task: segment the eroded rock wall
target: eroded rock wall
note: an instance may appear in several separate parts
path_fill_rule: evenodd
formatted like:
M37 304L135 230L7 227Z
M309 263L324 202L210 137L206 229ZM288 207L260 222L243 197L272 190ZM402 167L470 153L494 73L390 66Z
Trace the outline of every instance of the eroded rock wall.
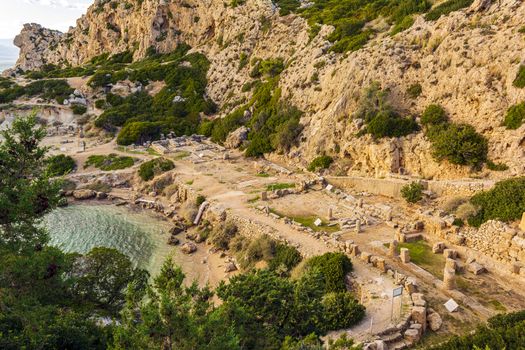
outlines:
M404 115L416 115L432 102L445 106L452 121L469 123L489 139L489 158L511 166L505 176L525 173L525 125L517 130L507 130L500 126L506 111L510 106L525 100L525 89L515 88L512 84L521 63L525 62L525 40L518 30L525 25L525 2L518 0L476 1L471 8L453 13L434 22L426 22L422 16L417 17L411 29L391 37L385 31L359 51L338 55L328 51L330 44L323 38L333 29L325 25L318 36L310 41L306 20L294 15L281 17L270 0L247 0L246 4L233 8L223 0L145 0L141 2L112 2L98 0L67 34L48 32L36 26L26 26L16 42L23 50L18 66L23 69L37 68L46 63L68 62L76 66L103 52L115 53L134 48L136 59L143 57L149 47L154 46L161 52L169 52L182 40L208 56L210 63L208 95L221 106L233 106L251 93L242 91L242 86L249 81L250 65L241 68L239 64L242 52L249 57L283 57L288 64L281 76L280 84L285 98L306 112L302 120L305 127L300 145L288 154L288 161L305 164L324 151L340 159L342 174L382 177L401 172L426 178L455 178L468 176L470 169L436 162L432 157L429 141L420 133L399 139L375 141L368 137L356 137L358 128L352 119L361 93L373 80L391 91L390 101ZM413 84L421 84L423 93L417 99L410 98L405 90ZM373 25L379 28L386 25L379 21Z

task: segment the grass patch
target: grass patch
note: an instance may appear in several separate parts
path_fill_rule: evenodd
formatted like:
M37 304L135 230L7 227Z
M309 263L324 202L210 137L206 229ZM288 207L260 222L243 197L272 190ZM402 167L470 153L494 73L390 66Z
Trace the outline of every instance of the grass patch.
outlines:
M106 171L125 169L133 166L135 162L134 158L126 156L119 156L116 154L110 154L108 155L93 155L88 158L84 165L84 169L92 166L101 170Z
M172 155L171 158L175 160L181 160L190 156L191 154L190 152L186 151L179 151Z
M260 200L260 196L256 196L248 200L248 203L252 204L255 203Z
M323 231L331 233L340 231L340 228L338 224L337 225L329 226L327 222L323 220L321 226L317 226L313 223L319 218L316 216L294 216L286 215L273 209L269 211L282 217L287 217L300 224L306 227L308 227L317 232Z
M125 153L141 155L145 154L145 152L129 149L125 146L117 146L116 149L117 151Z
M286 189L295 188L295 183L272 183L274 184L269 184L266 189L269 191L281 190Z
M146 150L147 154L154 156L161 156L161 154L154 150L155 149L149 148Z
M270 175L266 173L262 172L264 173L259 173L255 176L259 177L266 178L270 177Z
M434 254L430 245L424 240L408 243L400 243L398 246L398 251L399 253L401 248L405 248L409 249L410 253L410 260L415 264L424 269L439 279L443 279L443 273L445 265L445 257L441 254ZM390 244L386 244L387 248Z

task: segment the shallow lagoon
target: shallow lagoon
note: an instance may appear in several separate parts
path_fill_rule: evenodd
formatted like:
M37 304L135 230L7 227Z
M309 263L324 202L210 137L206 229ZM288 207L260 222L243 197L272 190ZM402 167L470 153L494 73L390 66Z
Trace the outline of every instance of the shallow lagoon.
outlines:
M117 249L130 257L133 263L148 270L154 276L159 270L161 265L172 249L166 244L168 231L170 227L169 223L148 213L110 205L101 205L77 204L62 208L58 208L44 218L44 224L50 233L51 245L57 246L68 252L86 253L95 247L103 246Z

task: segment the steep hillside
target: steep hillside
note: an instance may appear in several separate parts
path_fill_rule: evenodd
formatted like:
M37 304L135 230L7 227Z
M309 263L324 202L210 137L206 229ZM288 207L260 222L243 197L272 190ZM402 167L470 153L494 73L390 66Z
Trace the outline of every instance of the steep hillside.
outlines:
M220 108L219 116L225 116L237 107L258 115L257 102L253 103L251 87L265 76L253 71L264 63L263 59L282 60L273 89L280 89L282 100L301 111L302 132L299 145L284 149L288 161L306 164L319 155L326 154L336 158L331 170L338 174L364 174L378 177L401 173L429 178L450 178L468 176L508 176L525 172L525 125L512 129L501 126L508 108L525 101L525 90L518 81L520 65L525 63L525 4L519 0L448 1L441 8L439 2L430 10L430 4L423 1L402 2L411 5L404 8L399 5L371 10L365 7L356 11L351 18L335 18L333 13L318 12L314 6L301 11L299 1L277 1L281 9L268 0L253 0L225 2L221 0L146 0L122 2L97 0L70 31L64 34L44 29L37 25L27 25L14 42L22 49L17 68L23 70L42 69L46 64L65 65L80 65L103 53L117 54L129 50L136 60L146 57L151 47L162 53L169 53L182 41L209 59L207 94ZM487 139L489 161L507 164L509 169L502 173L480 172L478 163L475 174L470 166L449 163L450 157L437 161L427 132L421 131L398 137L372 137L366 133L366 119L356 118L356 114L362 107L362 93L374 82L378 82L388 103L397 114L394 124L405 117L419 116L430 103L443 106L451 122L470 124ZM237 119L253 128L254 121L247 122ZM448 13L455 6L465 8Z

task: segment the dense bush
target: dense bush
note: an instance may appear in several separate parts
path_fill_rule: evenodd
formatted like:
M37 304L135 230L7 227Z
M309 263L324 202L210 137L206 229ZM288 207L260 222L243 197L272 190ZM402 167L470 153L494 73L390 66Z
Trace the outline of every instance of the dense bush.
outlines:
M519 219L525 211L525 177L519 177L498 182L493 189L476 194L470 200L472 204L478 208L477 214L469 218L468 223L473 226L478 226L489 220L493 220L510 221Z
M134 165L134 158L127 156L119 156L116 154L111 154L107 155L95 155L89 156L87 160L84 165L84 168L91 166L98 168L105 171L118 170L128 168Z
M317 157L308 165L308 170L313 172L316 171L329 168L332 163L333 163L333 158L329 156L324 155L322 156Z
M521 65L519 68L518 74L513 82L513 85L518 88L525 88L525 65Z
M412 85L407 89L407 94L412 98L414 99L420 96L422 92L422 88L421 84L417 83Z
M429 126L444 124L448 122L448 119L445 111L440 105L430 104L425 110L421 116L421 124L427 127L431 127Z
M503 124L505 126L509 129L518 129L525 121L525 102L523 102L513 106L509 108L506 114Z
M431 348L433 350L460 350L483 349L522 349L525 342L525 313L522 311L503 315L498 315L489 319L487 325L478 327L475 332L462 336L455 336L446 342Z
M433 21L438 19L442 16L447 15L452 12L468 7L473 3L473 0L448 0L432 8L425 16L426 21Z
M82 115L86 113L87 111L87 107L82 105L76 104L75 104L72 106L72 110L75 115Z
M295 107L281 100L281 91L278 87L279 77L273 77L262 83L256 85L252 98L247 104L237 109L224 118L217 119L212 122L208 122L202 125L200 131L211 137L214 142L224 142L229 133L242 125L246 125L251 130L248 136L249 142L244 155L251 157L256 157L272 151L287 152L295 142L302 129L299 123L302 112ZM250 108L254 109L252 113L246 113Z
M345 279L347 274L352 271L353 267L349 258L344 253L327 253L323 255L310 258L306 263L307 269L318 269L324 278L325 282L325 293L346 291Z
M432 143L433 156L439 161L447 159L452 164L473 166L478 167L487 161L488 146L487 141L482 135L478 134L472 126L467 124L447 124L440 126L435 126L429 134L430 139Z
M152 180L155 176L170 170L174 169L175 165L171 160L163 158L157 158L152 160L145 162L139 167L138 173L142 180L147 181Z
M320 24L333 25L335 28L334 32L328 36L328 40L334 42L331 50L337 52L345 52L359 49L372 37L373 31L369 29L365 29L365 24L381 16L385 18L389 24L394 26L393 34L407 28L413 23L411 15L417 13L424 12L430 7L430 3L425 0L412 0L396 1L390 0L384 1L380 0L366 1L340 0L314 0L312 5L298 12L307 19L311 27L312 36L316 36ZM292 6L285 9L288 11L296 11ZM289 3L298 4L298 2L286 1Z
M35 81L23 87L16 85L0 91L0 103L7 103L17 99L23 96L32 97L39 96L47 100L56 100L59 104L63 104L64 100L68 98L74 91L65 80L38 80L40 81Z
M277 270L283 267L288 271L292 270L293 268L301 262L302 258L300 254L297 249L291 246L284 244L280 243L276 243L275 248L274 246L273 256L269 262L269 268L272 270Z
M59 155L52 156L47 159L48 167L48 171L49 175L53 177L58 176L62 176L70 173L75 170L76 166L76 162L72 157L61 154Z
M409 203L414 203L419 202L422 198L422 196L424 188L422 184L418 182L413 182L411 183L406 185L401 188L401 194L404 199Z
M358 110L353 118L363 119L365 126L358 134L361 135L366 133L371 134L374 138L395 137L400 137L408 135L419 130L419 126L414 119L409 117L405 118L401 116L393 110L387 100L389 90L382 90L378 82L373 82L363 93Z
M322 302L326 316L324 321L326 329L342 329L350 325L358 323L365 315L365 307L359 304L353 295L347 292L339 292L335 293L334 292L324 295Z

